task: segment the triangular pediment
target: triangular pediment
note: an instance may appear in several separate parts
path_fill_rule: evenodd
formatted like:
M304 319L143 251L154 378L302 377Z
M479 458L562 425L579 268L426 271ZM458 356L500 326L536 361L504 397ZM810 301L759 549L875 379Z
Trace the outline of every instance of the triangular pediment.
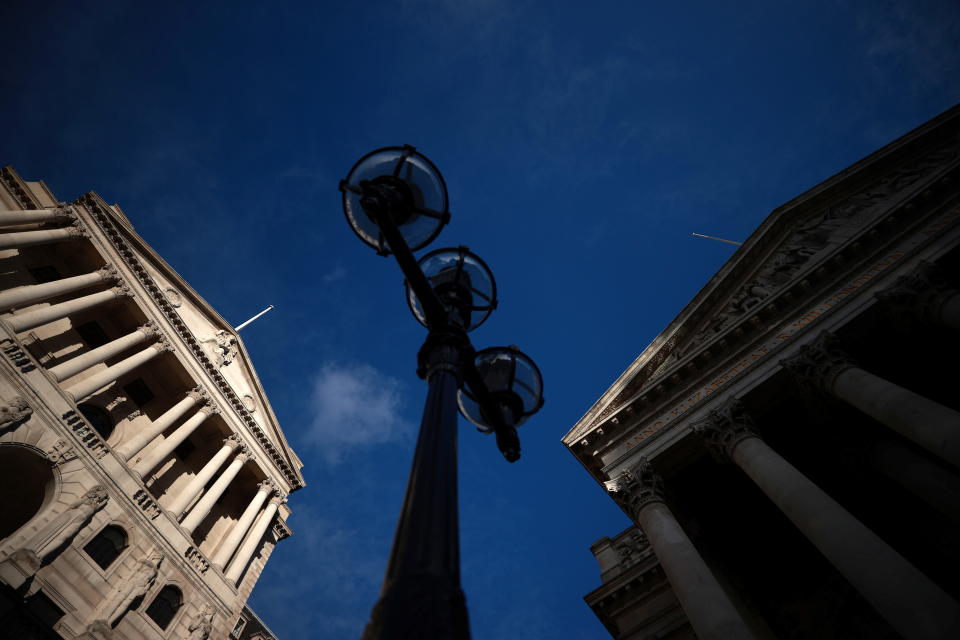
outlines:
M759 322L758 308L773 306L819 272L828 269L841 251L854 251L865 234L883 232L876 225L890 211L923 190L928 183L960 164L960 107L956 107L888 145L780 207L775 209L676 317L652 342L562 439L569 446L581 440L596 427L631 403L638 395L672 377L696 356L706 350L722 351L727 334L743 330L743 323ZM943 136L945 129L953 134Z

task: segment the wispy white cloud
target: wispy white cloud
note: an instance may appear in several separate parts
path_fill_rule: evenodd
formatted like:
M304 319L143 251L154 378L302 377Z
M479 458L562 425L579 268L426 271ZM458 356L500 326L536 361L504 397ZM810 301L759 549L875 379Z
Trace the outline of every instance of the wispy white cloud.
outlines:
M399 415L403 405L400 382L369 365L325 363L313 379L311 394L311 412L314 417L307 441L318 447L329 464L338 464L347 455L358 448L404 440L412 434L412 426Z

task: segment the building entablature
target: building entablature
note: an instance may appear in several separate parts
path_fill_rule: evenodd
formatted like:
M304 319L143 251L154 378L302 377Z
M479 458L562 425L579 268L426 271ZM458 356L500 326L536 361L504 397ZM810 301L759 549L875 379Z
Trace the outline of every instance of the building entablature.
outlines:
M642 428L641 439L649 438L665 424L703 405L709 395L749 366L770 362L774 364L797 332L815 320L836 314L863 290L874 289L891 274L902 271L904 264L915 262L925 243L932 243L953 226L960 214L952 185L960 179L960 110L955 110L876 153L818 187L773 212L721 270L562 440L594 475L617 457L609 455ZM935 124L941 130L930 133Z

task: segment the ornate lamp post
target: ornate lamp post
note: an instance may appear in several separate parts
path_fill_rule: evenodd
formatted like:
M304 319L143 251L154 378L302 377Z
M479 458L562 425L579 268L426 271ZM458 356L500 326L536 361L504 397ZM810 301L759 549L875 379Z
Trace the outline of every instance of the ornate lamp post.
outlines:
M465 247L433 251L417 261L413 253L433 241L450 218L445 182L433 163L410 146L381 148L362 157L340 184L345 215L356 235L383 256L393 254L405 276L408 304L415 317L429 332L418 354L418 375L428 381L428 392L409 481L381 593L362 638L369 640L470 638L465 598L460 585L456 439L457 408L483 432L496 434L497 445L510 463L520 458L520 447L516 428L543 405L542 378L534 362L515 347L495 347L476 352L466 334L484 322L497 305L495 279L485 263Z

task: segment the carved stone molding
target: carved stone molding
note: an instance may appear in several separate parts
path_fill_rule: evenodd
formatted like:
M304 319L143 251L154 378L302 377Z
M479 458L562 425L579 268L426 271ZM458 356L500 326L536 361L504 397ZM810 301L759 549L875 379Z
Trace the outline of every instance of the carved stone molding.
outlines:
M268 478L262 481L258 485L258 490L262 491L266 491L268 494L278 490L276 483L272 480Z
M745 412L741 401L731 397L715 409L711 410L706 417L692 424L693 431L700 436L715 458L720 461L729 461L735 448L739 442L750 437L758 437L754 428L752 418Z
M237 434L231 434L223 439L223 444L226 446L231 446L235 450L240 447L243 446L243 442Z
M208 402L202 406L199 410L209 415L216 415L221 413L220 408L216 406L213 402L208 400Z
M277 492L271 497L269 502L278 506L287 503L287 495L277 490Z
M796 354L780 361L781 366L793 375L804 390L810 392L820 391L830 394L835 380L841 372L858 365L842 350L838 337L827 331L822 331L812 342L801 346Z
M292 532L288 525L282 519L278 518L274 521L272 529L274 537L278 542L292 535Z
M619 539L613 546L620 559L619 563L622 568L626 569L635 564L651 553L650 545L646 535L637 527L627 535Z
M21 208L27 210L40 208L40 204L35 199L22 182L11 169L4 167L0 169L0 179L17 202Z
M607 489L611 496L633 520L637 521L640 511L649 504L656 502L665 502L664 484L662 478L653 470L652 466L646 458L642 456L636 466L623 472L615 478L605 483Z
M137 330L144 334L148 338L154 338L158 340L166 339L165 338L164 334L154 321L149 320L137 328Z
M29 354L16 342L8 338L4 338L0 343L0 349L9 361L23 373L31 372L37 368Z
M32 414L32 409L24 398L16 395L13 399L0 406L0 429L5 429L21 423L27 420Z
M139 506L147 515L152 520L157 518L160 514L162 510L160 506L156 502L148 492L143 489L139 489L133 496L133 502Z
M239 348L237 338L232 334L225 330L218 330L211 338L201 341L204 344L213 343L213 353L216 359L217 366L221 368L230 364L237 356L239 352Z
M241 399L220 372L218 365L208 357L203 348L156 282L141 263L138 257L111 219L105 207L94 194L88 194L76 200L76 204L85 206L103 230L108 239L160 311L162 312L190 352L201 365L222 394L244 422L249 432L256 438L258 443L269 456L271 460L284 475L292 487L299 488L303 486L302 478L245 407Z
M104 280L116 281L120 281L121 277L117 269L114 265L109 264L97 270L98 275Z
M168 338L160 333L158 340L151 345L154 348L160 353L173 352L175 351L175 349Z
M181 306L183 301L181 294L172 288L168 288L163 291L166 298L173 308L178 308Z
M45 452L47 458L53 466L59 466L78 458L75 448L63 438L58 438Z
M935 265L922 260L911 274L900 276L891 287L876 293L875 296L898 324L905 329L911 329L918 323L937 323L940 316L940 308L946 300L957 292L946 280Z
M196 547L190 546L185 553L185 557L191 565L196 570L201 574L206 573L210 566L210 562Z
M75 218L64 228L68 230L70 237L82 239L91 237L89 231L80 218Z
M121 282L121 283L111 288L111 291L119 298L128 298L133 297L133 293L129 285L126 283Z
M191 397L198 403L208 402L211 399L208 393L202 386L196 386L191 391L187 392L187 396Z
M97 433L86 421L81 415L75 411L71 410L62 415L62 421L74 434L80 443L84 445L93 455L99 459L107 455L108 450L107 446L101 439Z

